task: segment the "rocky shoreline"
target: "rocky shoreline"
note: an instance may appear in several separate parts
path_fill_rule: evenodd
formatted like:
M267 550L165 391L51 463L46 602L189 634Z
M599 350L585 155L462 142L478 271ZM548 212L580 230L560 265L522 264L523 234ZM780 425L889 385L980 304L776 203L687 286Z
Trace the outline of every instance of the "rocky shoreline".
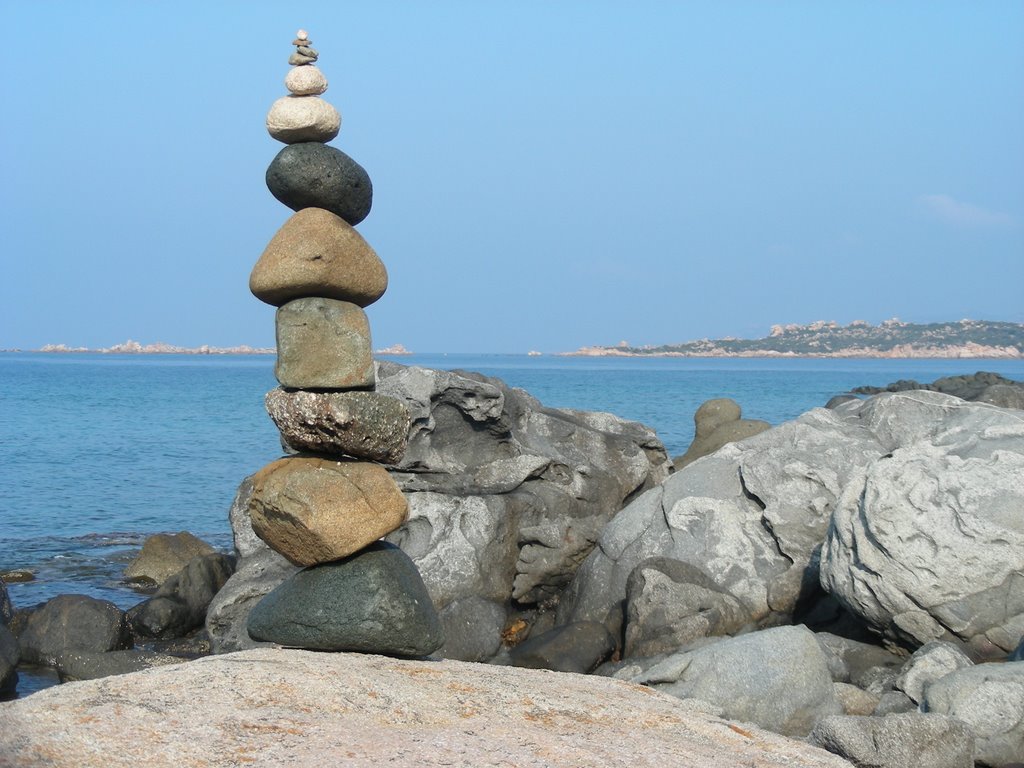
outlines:
M588 686L609 677L658 695L636 700L629 710L691 726L694 717L757 747L750 764L765 765L784 753L793 765L832 765L798 741L772 743L762 729L815 744L860 764L894 766L1012 765L1024 751L1024 559L1023 489L1024 412L942 393L954 384L900 385L863 399L846 397L785 424L718 444L707 436L740 420L739 410L716 404L699 412L698 435L710 452L675 466L650 430L613 416L546 408L526 393L484 376L377 363L378 390L403 402L411 414L408 450L387 469L409 501L409 520L388 538L415 562L442 624L444 644L430 659L410 662L405 675L444 684L450 706L466 712L472 734L453 735L454 718L436 723L456 754L478 755L505 742L493 721L512 716L533 760L560 766L543 738L593 739L586 716L551 705L499 709L479 691L522 684L518 666L589 675L585 678L528 678L531 701L576 684L592 698L581 709L600 706L612 689ZM56 665L66 680L102 677L89 688L63 687L0 706L0 754L43 755L55 730L41 719L43 712L65 713L74 744L102 739L95 727L70 721L108 716L100 701L117 701L142 717L155 700L161 717L182 717L185 709L210 722L238 723L238 716L195 697L234 670L246 669L252 681L286 668L287 691L244 721L268 733L323 733L323 726L305 716L299 691L312 682L306 657L251 640L247 616L263 597L299 569L255 537L247 515L253 483L245 481L230 512L236 550L231 557L208 551L183 536L150 565L132 571L161 585L153 596L125 614L82 597L14 611L5 599L0 654ZM392 707L399 730L423 740L437 701L424 692ZM315 662L321 669L375 669L362 689L393 697L378 657L335 654ZM379 752L420 765L455 757L404 741L400 752L378 742ZM638 727L632 734L650 743L650 755L684 755L683 747ZM266 699L269 689L234 677L229 701ZM213 734L204 748L224 765L240 742ZM980 374L954 382L963 392L1015 386ZM599 754L611 764L625 764L615 736ZM736 764L732 744L716 746L719 764ZM143 746L162 744L155 721ZM368 760L370 745L358 743L352 753ZM479 668L487 683L467 683ZM212 659L181 664L211 651Z

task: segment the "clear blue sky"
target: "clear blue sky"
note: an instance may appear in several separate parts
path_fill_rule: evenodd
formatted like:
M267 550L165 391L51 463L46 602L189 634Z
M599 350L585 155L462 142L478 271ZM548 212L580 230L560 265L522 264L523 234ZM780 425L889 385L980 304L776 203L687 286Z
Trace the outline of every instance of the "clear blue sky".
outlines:
M281 95L295 29L308 29L344 124L334 144L365 166L375 184L373 211L358 228L383 258L392 279L388 294L369 309L376 347L400 342L415 351L560 351L590 344L658 344L705 337L766 335L770 324L813 321L990 319L1024 321L1024 2L305 2L6 2L0 6L0 68L5 74L0 182L0 348L35 348L47 342L104 347L127 339L188 345L273 344L273 310L247 293L248 271L289 213L264 187L265 168L281 148L264 130L265 111Z

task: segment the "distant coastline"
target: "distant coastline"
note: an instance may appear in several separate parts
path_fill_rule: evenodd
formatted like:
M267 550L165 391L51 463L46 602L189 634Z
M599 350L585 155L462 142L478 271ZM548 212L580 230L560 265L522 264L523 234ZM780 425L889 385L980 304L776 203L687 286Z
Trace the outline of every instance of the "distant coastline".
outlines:
M242 345L231 347L218 347L207 345L196 347L185 347L159 342L145 345L130 339L123 343L101 348L73 347L63 344L47 344L37 349L30 350L10 349L0 350L4 352L24 352L58 354L74 354L79 353L102 354L170 355L174 354L193 355L273 355L277 352L276 348ZM400 344L395 344L385 348L374 350L374 354L394 356L414 354Z
M777 325L772 327L768 337L752 340L735 338L707 339L667 345L634 347L624 341L614 346L591 346L557 354L565 356L611 357L797 358L964 359L1024 359L1024 324L969 320L929 324L906 323L894 318L875 326L863 321L855 321L845 327L831 321L819 321L806 325Z

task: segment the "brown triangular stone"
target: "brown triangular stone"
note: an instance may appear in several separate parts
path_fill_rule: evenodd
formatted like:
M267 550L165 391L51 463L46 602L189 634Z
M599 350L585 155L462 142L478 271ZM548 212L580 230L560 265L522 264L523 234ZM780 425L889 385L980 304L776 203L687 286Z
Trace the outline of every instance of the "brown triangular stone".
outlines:
M365 307L379 299L386 290L388 279L386 269L377 254L354 228L335 214L319 208L305 208L294 214L276 233L253 269L250 278L250 289L257 298L276 307L295 299L314 296L337 299Z

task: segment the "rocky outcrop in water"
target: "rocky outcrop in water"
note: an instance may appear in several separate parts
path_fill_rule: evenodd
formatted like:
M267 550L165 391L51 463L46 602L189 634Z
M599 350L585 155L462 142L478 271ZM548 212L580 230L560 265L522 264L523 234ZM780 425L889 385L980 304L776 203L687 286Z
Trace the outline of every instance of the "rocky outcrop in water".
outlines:
M1015 381L994 373L980 371L974 374L943 377L931 383L923 383L910 379L896 381L883 387L871 386L861 386L851 389L851 395L872 395L888 392L900 392L916 390L933 391L954 396L969 401L987 403L1005 408L1024 409L1024 382ZM851 396L842 395L836 397L847 398Z

